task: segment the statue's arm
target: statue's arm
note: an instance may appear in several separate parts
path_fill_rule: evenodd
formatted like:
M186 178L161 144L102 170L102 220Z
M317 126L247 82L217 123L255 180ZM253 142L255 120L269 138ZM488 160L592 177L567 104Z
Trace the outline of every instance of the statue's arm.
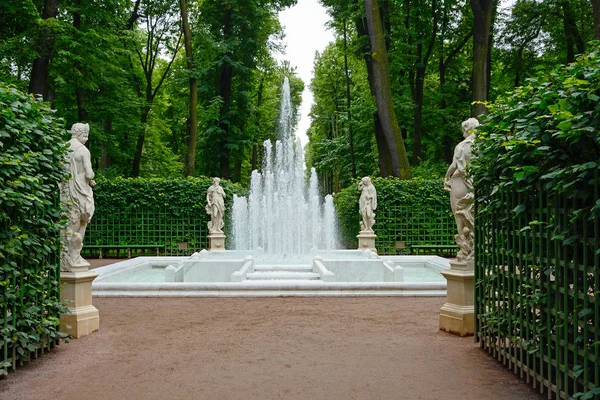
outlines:
M453 173L457 170L457 166L456 157L454 157L453 160L448 169L445 176L445 180L450 180L452 176Z
M95 175L92 168L91 161L91 155L88 149L84 147L82 147L83 151L82 152L82 163L84 171L84 175L89 184L93 186L95 183L93 180Z

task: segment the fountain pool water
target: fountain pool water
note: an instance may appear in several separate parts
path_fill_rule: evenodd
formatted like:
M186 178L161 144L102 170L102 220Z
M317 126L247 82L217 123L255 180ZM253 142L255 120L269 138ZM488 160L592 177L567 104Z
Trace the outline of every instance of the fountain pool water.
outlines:
M286 77L282 92L279 139L275 142L275 152L269 140L264 143L265 155L262 171L252 171L249 197L233 197L231 232L234 250L216 251L203 250L189 257L141 257L97 269L99 276L93 283L93 293L98 296L362 296L445 295L446 283L440 271L449 267L447 260L434 256L407 256L379 257L369 250L335 250L336 237L334 204L330 194L321 202L317 177L313 168L306 183L302 146L297 140L295 146L292 131L292 113L289 84Z
M283 260L258 252L251 256L245 251L203 251L191 257L140 257L96 269L100 276L93 281L93 292L94 296L133 297L176 297L295 296L446 296L446 282L440 271L449 268L448 260L435 256L402 256L380 257L368 250L335 250L312 256L299 257Z

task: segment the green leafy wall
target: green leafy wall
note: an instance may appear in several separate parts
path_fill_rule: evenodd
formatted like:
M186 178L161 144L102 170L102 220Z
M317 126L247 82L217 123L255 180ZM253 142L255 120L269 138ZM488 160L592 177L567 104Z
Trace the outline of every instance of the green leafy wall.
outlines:
M207 223L209 218L205 210L207 189L212 183L212 178L200 177L183 179L162 179L130 178L100 179L94 189L96 211L88 227L84 241L84 247L92 245L96 246L127 245L162 245L164 254L177 254L179 243L188 243L188 247L192 252L207 247ZM229 226L227 218L232 217L230 212L234 194L243 195L246 191L239 185L221 179L221 184L226 194L226 206L230 209L226 212L225 231L226 235Z
M14 88L0 84L0 376L21 362L56 344L62 336L59 332L59 318L62 308L60 302L60 274L59 269L60 233L63 223L58 193L59 183L66 179L67 171L62 166L66 151L66 132L61 121L53 117L49 104L37 101L32 96L21 93Z
M376 214L376 222L373 228L377 236L376 246L380 254L394 254L398 252L409 252L412 245L445 245L452 246L454 242L455 225L450 206L449 196L443 189L443 180L402 180L394 178L386 178L374 177L372 181L377 191L378 203ZM360 219L358 204L360 193L357 188L359 180L334 196L338 216L340 243L347 248L357 248L357 240L356 236L360 230L359 223Z
M600 366L599 362L600 328L599 276L600 252L600 46L592 43L590 52L579 57L576 63L556 67L550 74L540 74L493 104L475 142L476 157L471 170L477 192L475 287L476 336L481 345L506 360L531 374L534 388L539 382L557 397L591 399L600 396Z

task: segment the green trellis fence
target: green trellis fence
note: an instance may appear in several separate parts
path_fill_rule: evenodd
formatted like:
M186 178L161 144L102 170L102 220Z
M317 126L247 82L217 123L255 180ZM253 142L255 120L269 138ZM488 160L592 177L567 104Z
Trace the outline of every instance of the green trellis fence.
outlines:
M97 210L87 229L84 245L84 252L107 255L137 255L141 254L184 255L208 247L207 230L208 216L204 213L198 213L198 209L178 210L178 216L172 215L172 210L139 206L134 208L108 213ZM378 211L376 228L378 253L386 255L411 253L418 249L424 253L453 253L456 247L454 240L455 223L449 206L431 205L424 204L420 206L393 206Z
M598 297L600 286L600 221L591 215L593 205L600 204L599 178L597 172L595 182L570 196L553 196L543 190L538 190L527 195L501 192L494 194L502 207L479 213L476 219L476 297L475 302L476 324L476 339L483 348L542 392L547 391L549 398L572 398L583 396L590 399L600 395L600 304ZM490 204L479 204L480 210Z
M456 226L450 205L429 204L425 202L418 205L397 205L378 209L376 213L376 222L374 229L377 235L376 246L379 254L388 255L407 253L414 253L418 251L433 253L456 253L456 245L454 239Z
M60 264L58 251L42 259L38 257L11 256L4 261L22 273L8 275L4 270L0 270L0 297L4 300L0 305L0 375L15 369L45 353L60 343L60 335L51 335L36 328L34 321L47 327L51 324L58 324L61 311L58 302L60 295ZM12 227L3 223L0 227L8 232ZM23 218L16 218L18 224L24 227Z
M121 254L136 255L149 253L155 255L188 255L195 251L208 247L207 228L208 216L204 213L197 213L198 209L180 210L177 216L173 215L170 209L164 208L153 208L137 207L109 213L102 213L101 210L97 210L87 229L84 241L84 252L89 253L101 253L105 255L117 255Z

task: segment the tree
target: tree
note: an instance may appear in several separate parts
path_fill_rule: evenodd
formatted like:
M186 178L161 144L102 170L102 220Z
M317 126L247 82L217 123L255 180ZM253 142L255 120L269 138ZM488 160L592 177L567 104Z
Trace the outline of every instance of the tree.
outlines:
M278 11L295 3L295 0L229 0L225 1L207 0L200 4L200 10L207 25L207 32L210 36L211 58L209 66L203 73L208 81L216 82L216 85L208 85L203 89L211 97L218 96L220 104L217 120L207 129L203 144L208 147L207 152L219 169L210 168L207 173L236 181L240 180L243 163L250 155L253 142L245 132L248 128L246 124L253 108L251 96L253 72L263 59L270 57L268 52L273 36L281 29L277 16Z
M348 33L347 22L344 18L343 25L343 32L344 54L344 72L346 84L346 95L347 117L348 134L349 146L349 152L351 164L352 177L356 179L356 167L354 149L354 143L352 129L351 104L351 94L350 85L351 87L350 71L348 67Z
M593 15L594 27L594 39L596 40L600 40L600 0L591 0L592 6Z
M404 144L396 118L395 112L393 106L388 67L387 52L385 44L383 27L380 16L378 3L377 0L365 0L365 16L371 49L371 54L373 62L373 84L378 113L387 145L390 150L390 154L392 167L392 175L398 177L405 179L410 179L411 175L410 168Z
M142 153L146 132L146 125L153 102L165 79L178 52L181 44L181 36L175 15L172 0L158 1L143 0L143 18L145 22L145 31L138 41L134 42L135 50L142 68L145 82L143 92L138 93L143 99L140 116L141 125L136 144L131 175L135 177L139 176ZM161 63L160 56L164 53L170 54L170 59L159 73L158 81L154 83L154 74ZM140 46L141 41L146 42Z
M36 44L38 57L34 59L30 77L29 88L29 93L41 94L45 101L51 101L49 79L49 68L51 55L54 42L54 32L52 28L52 21L57 17L59 0L45 0L41 17L43 21L40 27L39 35L36 40Z
M419 165L422 155L422 122L425 79L427 66L435 47L438 28L438 5L437 0L431 0L429 5L426 5L424 1L420 0L414 2L414 10L410 8L410 0L405 1L407 9L405 15L406 27L410 38L409 43L413 43L413 34L415 51L413 64L409 70L409 82L414 105L413 126L413 146L412 165ZM414 19L414 27L407 26Z
M186 0L180 0L180 7L187 64L190 76L189 79L190 100L189 115L187 124L188 130L187 155L186 153L184 176L195 176L195 171L196 147L198 130L197 111L198 96L197 83L194 74L194 66L192 44L191 32L188 20L188 14Z
M472 99L474 103L471 112L472 116L477 117L482 114L486 113L486 107L484 103L488 100L489 89L490 85L490 48L493 20L496 4L495 0L470 0L471 8L474 16L473 39L473 59L472 82Z

